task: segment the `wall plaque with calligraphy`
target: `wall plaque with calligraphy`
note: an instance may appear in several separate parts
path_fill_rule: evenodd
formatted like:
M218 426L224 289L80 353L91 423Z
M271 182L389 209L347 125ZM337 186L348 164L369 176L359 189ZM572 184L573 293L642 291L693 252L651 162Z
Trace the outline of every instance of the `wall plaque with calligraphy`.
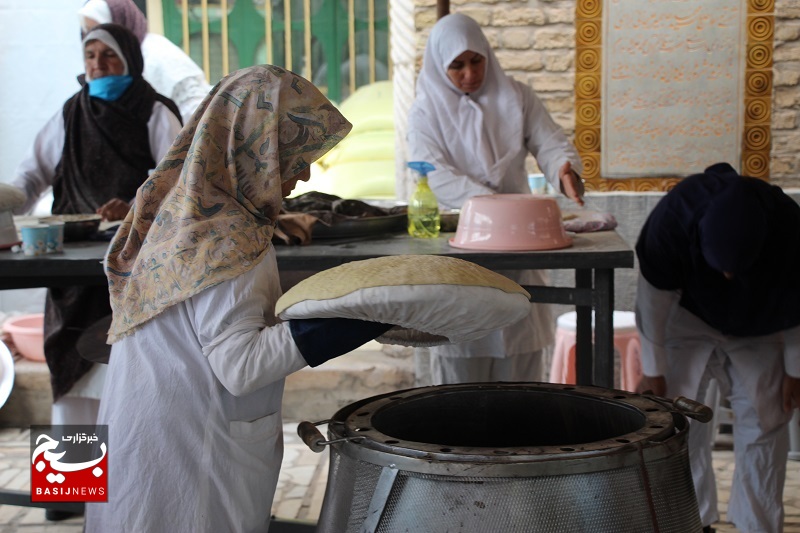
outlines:
M612 0L606 3L603 114L601 173L608 178L685 175L700 172L711 164L725 160L737 168L740 160L743 119L744 46L743 25L746 3L742 0L687 0L675 1L653 0Z
M576 0L576 144L584 160L584 176L589 190L667 190L677 182L675 178L695 173L714 163L726 160L745 175L768 178L769 164L774 16L774 0Z

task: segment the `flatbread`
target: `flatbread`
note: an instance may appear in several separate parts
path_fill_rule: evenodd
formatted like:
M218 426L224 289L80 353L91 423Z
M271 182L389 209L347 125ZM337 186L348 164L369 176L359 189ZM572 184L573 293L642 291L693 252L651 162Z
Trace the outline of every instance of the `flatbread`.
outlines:
M521 320L530 312L530 294L510 279L473 263L452 257L428 255L400 255L351 262L316 274L300 282L284 294L276 303L276 315L283 320L306 318L351 318L397 325L379 338L379 342L412 346L427 346L473 340Z

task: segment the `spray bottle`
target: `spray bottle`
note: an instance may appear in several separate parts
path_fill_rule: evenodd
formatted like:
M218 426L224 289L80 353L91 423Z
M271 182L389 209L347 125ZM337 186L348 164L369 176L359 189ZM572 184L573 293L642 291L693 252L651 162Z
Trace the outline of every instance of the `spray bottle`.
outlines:
M408 232L412 237L423 238L434 238L439 235L440 227L440 217L437 200L428 184L427 174L436 168L427 162L414 161L407 164L407 166L418 173L418 177L416 189L409 201L408 208Z

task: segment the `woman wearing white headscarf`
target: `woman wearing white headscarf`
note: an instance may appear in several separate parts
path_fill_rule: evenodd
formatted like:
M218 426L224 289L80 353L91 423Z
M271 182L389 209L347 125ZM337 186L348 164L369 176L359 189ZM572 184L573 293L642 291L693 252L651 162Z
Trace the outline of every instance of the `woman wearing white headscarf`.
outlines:
M344 331L347 345L338 350L316 331L304 338L296 320L276 324L275 303L281 292L272 235L281 205L298 180L308 180L310 165L343 138L351 125L311 83L289 71L266 65L236 71L221 81L202 103L192 122L184 128L155 173L139 188L134 205L111 244L105 261L114 319L108 336L112 347L100 420L109 430L108 502L87 505L86 532L132 531L266 532L283 451L281 413L284 377L310 364L314 366L355 348L389 329L384 324L364 323L364 331ZM340 320L337 331L361 321Z
M579 154L550 116L532 89L508 76L500 66L488 41L476 21L462 14L450 14L439 20L430 32L416 89L416 98L409 115L408 161L426 161L436 168L428 174L428 181L440 205L457 209L471 196L502 193L530 193L525 166L525 158L532 153L549 183L582 206L583 185L579 175L582 170ZM542 379L542 349L553 343L554 327L549 306L532 304L531 314L526 320L471 343L431 348L431 373L434 384L480 381L525 381ZM547 281L540 271L501 272L523 285L544 285Z

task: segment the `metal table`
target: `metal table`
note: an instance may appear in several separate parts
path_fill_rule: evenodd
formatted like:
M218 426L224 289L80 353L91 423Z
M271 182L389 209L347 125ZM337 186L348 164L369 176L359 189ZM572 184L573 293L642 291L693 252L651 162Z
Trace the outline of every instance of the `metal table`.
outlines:
M561 250L526 252L498 252L460 249L449 246L448 239L454 234L445 232L435 239L414 239L405 234L318 241L306 246L276 246L278 266L283 274L317 272L351 261L400 254L430 254L450 256L470 261L492 270L535 269L565 269L575 271L575 287L526 286L535 302L575 305L577 313L576 352L576 378L578 384L611 387L613 383L613 348L614 268L633 268L633 252L615 231L577 234L571 247ZM0 290L11 289L76 285L103 285L107 283L100 263L108 244L103 242L66 243L65 253L32 257L0 250ZM592 310L595 314L594 347L592 343Z
M613 348L614 268L633 268L633 252L615 232L598 232L576 235L572 247L560 250L529 252L492 252L460 249L449 246L448 240L453 234L444 233L435 239L414 239L404 234L313 242L307 246L276 246L278 266L283 275L307 275L351 261L390 255L413 254L432 254L456 257L473 262L492 270L537 269L566 269L575 271L575 287L526 287L535 302L575 305L577 313L576 352L576 378L579 385L613 386ZM105 242L66 243L64 253L32 257L9 251L0 251L0 290L77 285L105 285L106 281L101 262L107 247ZM29 493L0 490L0 504L45 507L75 512L83 508L82 502L36 504L31 502ZM278 532L306 533L313 530L313 524L273 519L271 528ZM592 310L595 314L594 347L592 341Z

